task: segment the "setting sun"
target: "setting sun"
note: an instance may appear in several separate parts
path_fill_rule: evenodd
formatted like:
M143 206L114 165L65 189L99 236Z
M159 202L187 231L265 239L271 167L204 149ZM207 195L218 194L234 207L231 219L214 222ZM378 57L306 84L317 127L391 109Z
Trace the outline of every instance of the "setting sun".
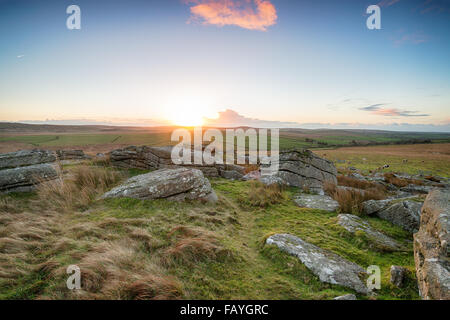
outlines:
M177 110L173 112L169 119L174 125L181 126L193 127L202 125L204 121L203 119L203 115L196 110L186 109L182 110Z
M216 112L212 112L211 107L209 107L212 103L210 102L211 98L204 94L200 94L196 95L191 92L185 92L174 98L172 98L166 105L165 117L174 125L191 127L204 125L204 117L216 117Z

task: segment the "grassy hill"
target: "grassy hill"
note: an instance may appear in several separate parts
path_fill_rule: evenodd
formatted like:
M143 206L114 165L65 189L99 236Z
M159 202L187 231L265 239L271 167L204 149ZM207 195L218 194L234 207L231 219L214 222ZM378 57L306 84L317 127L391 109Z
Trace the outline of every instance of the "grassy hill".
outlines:
M366 268L370 265L378 265L382 272L382 288L373 299L418 299L414 269L411 235L387 222L374 218L365 218L372 226L401 242L406 248L400 252L388 252L378 247L362 235L352 235L337 224L337 213L297 208L291 197L299 190L292 188L274 194L249 182L232 181L221 179L211 179L212 186L220 198L218 204L204 204L197 201L179 203L162 200L144 201L130 199L96 200L102 192L130 176L143 173L137 170L121 171L87 165L73 165L64 167L67 178L62 186L41 188L37 193L0 196L0 299L91 299L95 298L116 299L330 299L353 291L342 287L323 283L295 258L282 253L278 249L264 245L265 239L272 234L282 232L290 233L321 247L332 251ZM76 263L81 269L83 291L75 293L66 288L66 267ZM391 265L403 265L411 271L405 288L399 289L389 283L389 269Z

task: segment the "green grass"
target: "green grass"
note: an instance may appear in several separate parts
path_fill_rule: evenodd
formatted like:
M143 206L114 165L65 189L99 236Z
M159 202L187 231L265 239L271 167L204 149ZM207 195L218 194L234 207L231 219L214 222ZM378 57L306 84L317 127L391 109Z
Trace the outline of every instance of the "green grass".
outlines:
M28 144L35 147L54 147L87 146L105 144L138 145L169 145L174 143L170 141L171 132L152 132L146 133L140 132L132 133L119 131L112 133L72 133L33 135L0 136L0 142L18 142ZM320 131L312 131L296 136L289 134L289 129L283 129L280 133L280 149L305 148L324 148L318 142L326 143L329 146L347 146L352 145L354 140L358 143L376 142L377 143L391 143L408 140L421 139L430 139L434 142L450 142L449 134L419 133L372 132L372 133L352 131L350 135L348 131L332 131L334 135L330 135L330 130ZM306 142L305 138L313 138L314 142ZM270 148L270 140L268 144Z
M0 279L0 299L32 299L40 297L63 298L74 298L65 287L66 273L58 273L54 276L36 270L35 265L51 260L56 261L63 271L68 264L79 264L98 244L120 241L129 237L132 230L139 230L149 235L150 240L143 240L135 253L137 260L149 264L164 258L166 250L173 244L173 237L169 236L170 231L178 226L204 230L218 239L226 254L215 258L202 258L194 263L173 263L164 267L167 275L174 277L182 284L183 299L331 299L336 296L354 292L343 287L322 283L297 259L286 254L274 247L265 245L265 240L269 235L280 232L292 234L323 248L334 252L366 268L370 265L379 265L382 272L382 288L377 294L378 299L419 299L413 272L406 288L398 289L389 284L389 269L391 265L401 265L413 270L414 266L412 251L411 236L397 227L375 218L368 219L373 226L402 242L408 250L394 253L376 251L366 238L350 234L336 223L336 213L329 213L318 210L298 208L291 199L298 190L293 188L284 191L285 195L281 202L264 208L254 207L246 198L252 184L248 182L231 181L223 179L211 179L212 185L221 200L216 204L202 204L196 201L181 203L156 200L115 199L104 201L95 201L87 211L68 214L55 214L49 226L54 232L23 258L16 260L17 266L30 272L16 279ZM32 201L35 197L31 194L25 197L13 199L24 202ZM55 245L64 238L63 249ZM141 173L132 171L130 175Z
M339 150L335 153L324 151L327 155L328 159L333 161L342 160L346 160L346 164L334 163L338 169L345 169L349 167L354 167L366 174L370 171L375 171L386 164L389 164L389 168L383 171L389 172L404 173L414 175L418 174L442 176L443 177L450 177L450 164L449 162L438 159L429 158L424 160L420 158L409 158L407 163L402 162L405 157L398 156L373 154L367 153L339 155Z
M130 134L126 133L110 134L93 134L66 134L44 135L3 136L5 137L0 137L0 142L17 142L26 143L38 147L58 147L79 146L83 146L105 144L153 145L166 145L170 144L170 133L142 133Z

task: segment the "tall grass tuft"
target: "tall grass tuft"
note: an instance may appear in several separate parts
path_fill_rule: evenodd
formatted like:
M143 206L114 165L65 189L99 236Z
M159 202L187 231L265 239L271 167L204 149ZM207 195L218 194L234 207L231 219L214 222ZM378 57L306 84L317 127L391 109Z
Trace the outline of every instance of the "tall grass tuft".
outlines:
M81 166L73 169L68 177L64 179L61 177L56 180L43 183L39 185L37 191L40 203L55 209L61 209L65 211L76 209L82 209L87 207L96 197L110 188L119 182L122 176L119 172L106 168L87 166Z
M248 194L248 201L251 206L266 208L270 205L279 203L285 200L286 196L282 186L278 184L274 184L267 186L258 181L251 181L251 185L250 190Z
M333 183L329 182L325 182L324 187L324 191L339 203L340 208L340 212L344 213L348 213L357 215L361 215L363 211L362 205L364 201L373 200L381 200L386 198L386 194L379 188L375 188L363 190L352 189L344 188L340 188Z

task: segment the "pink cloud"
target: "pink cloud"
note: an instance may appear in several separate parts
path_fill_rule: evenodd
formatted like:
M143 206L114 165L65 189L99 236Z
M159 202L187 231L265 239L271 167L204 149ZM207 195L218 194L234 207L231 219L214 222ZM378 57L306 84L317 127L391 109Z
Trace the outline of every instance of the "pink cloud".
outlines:
M275 6L268 0L185 0L186 3L193 4L190 9L192 15L191 20L201 21L202 24L209 25L223 26L228 25L235 25L246 29L264 31L269 27L276 24L277 14Z

